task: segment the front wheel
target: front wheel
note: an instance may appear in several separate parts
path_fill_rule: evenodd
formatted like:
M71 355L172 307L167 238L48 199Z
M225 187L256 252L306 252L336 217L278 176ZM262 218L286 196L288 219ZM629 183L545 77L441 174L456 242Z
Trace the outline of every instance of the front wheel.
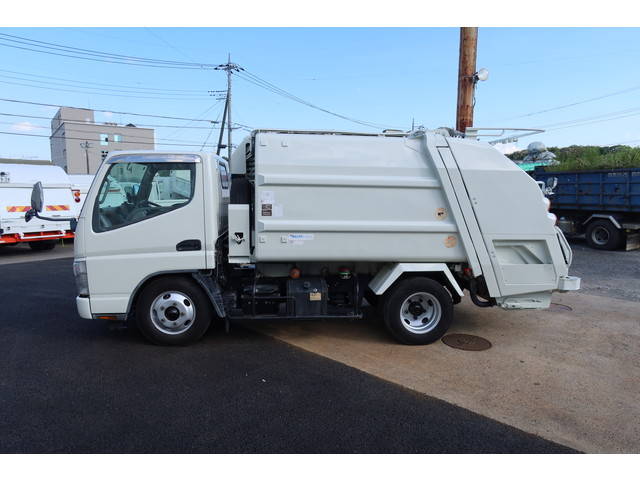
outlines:
M140 295L136 304L136 323L143 336L153 343L161 345L185 345L199 340L209 328L213 315L213 310L209 299L199 286L191 280L183 277L165 277L151 281L144 289Z
M448 329L452 321L453 313L453 302L449 293L440 283L428 278L410 278L400 282L386 297L384 307L384 319L386 327L395 339L402 343L416 345L429 344L441 338Z

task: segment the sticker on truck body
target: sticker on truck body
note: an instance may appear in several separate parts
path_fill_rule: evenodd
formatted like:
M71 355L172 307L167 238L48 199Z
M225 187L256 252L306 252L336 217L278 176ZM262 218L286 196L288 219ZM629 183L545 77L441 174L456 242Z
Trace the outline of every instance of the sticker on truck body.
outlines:
M303 245L306 241L310 241L314 240L314 234L293 233L288 235L287 239L287 243L295 245Z

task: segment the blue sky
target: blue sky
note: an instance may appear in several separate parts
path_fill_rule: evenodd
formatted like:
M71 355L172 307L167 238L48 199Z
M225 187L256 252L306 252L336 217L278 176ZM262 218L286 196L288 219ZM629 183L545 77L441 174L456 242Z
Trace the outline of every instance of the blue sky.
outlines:
M378 124L409 128L412 120L429 128L455 125L459 29L455 28L349 28L299 29L249 28L243 29L199 28L1 28L0 33L88 49L135 56L221 64L230 52L233 60L252 73L308 101L340 114ZM561 128L519 141L520 149L535 139L551 146L622 143L640 140L640 29L608 28L480 28L477 66L489 68L490 80L477 85L475 125L487 127L536 127L557 124L560 128L585 118L585 125ZM21 50L0 45L0 97L54 104L192 118L197 117L216 118L224 106L206 91L226 88L226 79L222 71L166 69L95 62ZM233 120L254 127L305 129L373 130L312 109L236 78L233 93ZM0 135L0 156L49 158L48 138ZM156 127L158 143L193 143L184 150L199 150L209 132L203 129L184 129ZM48 135L49 120L0 115L0 131ZM55 108L0 102L0 113L52 117ZM185 121L98 114L97 121L201 126ZM132 86L141 93L112 96L118 91L83 91L69 80L87 82L84 87L119 90L108 86L90 87L94 83ZM528 114L629 89L624 93L536 115ZM189 97L156 93L163 89L195 91ZM624 118L602 121L606 113ZM218 134L214 130L208 143L214 143ZM32 76L58 77L61 81ZM132 98L157 95L163 98ZM234 132L237 141L243 132Z

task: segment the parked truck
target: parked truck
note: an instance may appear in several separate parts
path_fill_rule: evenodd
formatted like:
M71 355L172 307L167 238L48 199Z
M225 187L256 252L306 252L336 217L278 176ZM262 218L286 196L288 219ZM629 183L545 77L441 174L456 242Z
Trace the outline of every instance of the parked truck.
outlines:
M80 174L70 174L69 177L71 184L71 188L73 199L73 210L75 218L79 217L81 210L94 177L94 175Z
M558 225L565 234L572 236L584 235L588 245L594 249L611 250L622 248L628 250L640 248L640 168L629 168L610 170L564 171L547 171L543 168L537 168L533 173L533 177L544 185L551 202L551 210L558 218Z
M120 152L110 155L96 173L76 230L74 271L78 289L77 308L81 318L134 322L150 341L160 344L185 344L199 339L213 321L297 319L360 318L366 301L378 310L391 334L402 344L425 344L440 338L451 325L454 307L466 293L477 307L497 306L507 309L548 308L552 292L579 289L579 278L568 276L572 253L535 181L491 146L473 140L451 137L445 131L375 134L309 131L256 130L243 140L228 162L210 153ZM154 188L162 178L167 180L161 193ZM110 192L123 190L116 202Z
M33 250L46 250L53 249L60 239L74 238L68 217L73 212L73 202L70 181L63 169L57 166L46 165L2 164L0 168L0 245L14 245L26 242ZM33 184L38 181L42 183L46 196L47 202L43 209L51 219L28 223L24 221L25 212L30 209L30 197Z

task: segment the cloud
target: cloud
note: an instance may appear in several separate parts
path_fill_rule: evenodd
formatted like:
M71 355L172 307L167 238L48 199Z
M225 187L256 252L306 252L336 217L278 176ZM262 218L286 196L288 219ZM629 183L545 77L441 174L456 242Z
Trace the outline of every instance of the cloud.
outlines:
M505 144L496 144L492 146L505 155L513 153L517 151L522 150L516 143L509 143Z
M27 121L23 121L25 122L18 122L11 125L11 129L15 131L22 132L29 132L37 129L38 127Z

